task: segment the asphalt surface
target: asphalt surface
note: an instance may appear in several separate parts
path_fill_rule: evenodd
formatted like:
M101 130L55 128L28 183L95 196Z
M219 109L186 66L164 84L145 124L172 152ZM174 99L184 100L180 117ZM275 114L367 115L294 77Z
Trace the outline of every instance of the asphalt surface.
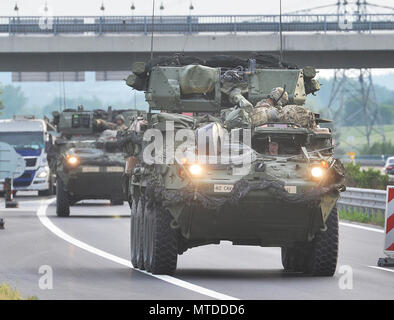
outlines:
M337 273L333 278L310 277L295 273L284 272L281 263L279 248L265 248L246 246L234 246L225 242L219 245L213 245L192 249L179 257L177 273L172 277L157 277L132 269L129 260L129 209L127 203L123 206L111 206L105 201L86 201L72 207L70 218L57 218L55 212L55 202L48 198L39 198L30 194L18 196L19 209L3 209L5 204L0 202L0 217L5 218L6 230L0 230L0 280L18 288L24 296L34 295L41 299L245 299L394 299L394 268L375 268L378 258L383 256L383 229L341 222L340 229L340 249ZM51 267L53 274L53 289L39 289L39 268L44 265ZM345 282L348 289L344 289L340 284Z

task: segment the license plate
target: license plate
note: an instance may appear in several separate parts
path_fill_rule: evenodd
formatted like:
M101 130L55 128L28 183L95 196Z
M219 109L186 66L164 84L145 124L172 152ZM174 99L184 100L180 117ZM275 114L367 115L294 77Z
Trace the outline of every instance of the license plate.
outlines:
M296 186L285 186L285 190L289 193L295 194L296 192L297 194L297 190Z
M112 166L114 167L107 167L107 172L123 172L124 170L124 168L122 167Z
M214 184L214 192L223 193L228 193L232 191L233 187L233 185L225 184Z
M82 172L91 172L89 173L95 172L99 172L100 170L100 168L99 167L95 167L91 166L92 167L82 167Z

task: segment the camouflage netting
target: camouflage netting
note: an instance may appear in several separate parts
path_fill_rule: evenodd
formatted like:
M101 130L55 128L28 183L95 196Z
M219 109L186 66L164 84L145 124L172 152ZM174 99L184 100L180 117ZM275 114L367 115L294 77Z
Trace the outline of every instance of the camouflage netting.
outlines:
M225 206L238 206L240 201L251 191L260 190L265 190L274 199L281 202L285 202L291 204L302 204L311 208L320 206L322 196L331 193L338 193L339 185L333 184L327 187L317 187L311 190L301 194L292 194L287 192L284 187L285 185L283 181L271 179L262 179L258 181L249 181L242 179L236 182L232 191L226 196L219 197L208 195L195 189L192 185L179 190L167 190L164 186L160 184L160 180L156 176L149 181L146 189L146 193L148 204L151 208L157 206L168 208L172 205L183 203L193 204L208 210L219 210Z

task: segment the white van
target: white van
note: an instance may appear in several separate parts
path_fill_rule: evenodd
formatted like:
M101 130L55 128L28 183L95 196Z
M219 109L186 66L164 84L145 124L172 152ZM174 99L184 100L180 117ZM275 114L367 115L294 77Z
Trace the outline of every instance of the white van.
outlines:
M14 119L0 119L0 141L8 143L25 159L26 165L24 173L18 178L14 179L13 186L15 191L21 190L26 191L38 191L40 196L53 194L54 188L54 181L47 162L47 149L49 145L49 135L47 130L47 126L44 120L39 119L29 116L14 116ZM3 186L0 182L0 191L3 191Z

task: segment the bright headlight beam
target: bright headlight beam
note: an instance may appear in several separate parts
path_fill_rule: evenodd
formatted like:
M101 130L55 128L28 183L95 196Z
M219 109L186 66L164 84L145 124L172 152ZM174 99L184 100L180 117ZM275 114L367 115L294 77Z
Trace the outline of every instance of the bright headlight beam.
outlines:
M45 171L43 171L38 174L38 178L46 178L47 176L47 172Z
M198 175L202 172L202 168L201 166L197 164L194 164L189 167L189 170L192 175Z
M312 167L311 173L314 178L321 178L323 175L323 169L319 167L314 167L313 169Z
M68 164L72 165L76 165L78 162L78 158L74 156L70 156L67 160Z

